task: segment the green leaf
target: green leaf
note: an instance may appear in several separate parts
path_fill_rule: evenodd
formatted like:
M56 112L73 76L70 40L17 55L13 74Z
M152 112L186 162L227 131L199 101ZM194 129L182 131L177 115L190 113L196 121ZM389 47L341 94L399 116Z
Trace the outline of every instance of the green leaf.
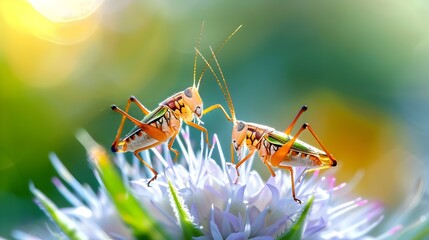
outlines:
M84 234L79 228L77 224L70 218L58 209L58 207L47 197L32 184L30 184L30 190L36 198L41 204L41 206L67 237L72 240L78 240L82 239L83 240L90 238ZM104 236L107 237L109 236Z
M185 239L190 239L193 237L202 236L203 234L194 224L192 220L192 218L183 200L180 195L178 195L177 191L171 183L169 180L170 199L172 203L175 212L182 229L183 237Z
M302 237L303 231L305 227L306 223L306 219L309 213L314 200L314 196L313 196L311 197L310 197L302 212L302 213L299 218L291 228L286 234L278 238L279 240L294 239L301 239Z
M130 193L128 188L123 182L114 165L110 159L104 148L100 146L90 137L88 133L84 131L79 131L77 137L87 150L94 165L100 175L100 177L116 208L123 221L130 227L134 235L138 239L169 239L168 235L165 231L140 204L134 196Z

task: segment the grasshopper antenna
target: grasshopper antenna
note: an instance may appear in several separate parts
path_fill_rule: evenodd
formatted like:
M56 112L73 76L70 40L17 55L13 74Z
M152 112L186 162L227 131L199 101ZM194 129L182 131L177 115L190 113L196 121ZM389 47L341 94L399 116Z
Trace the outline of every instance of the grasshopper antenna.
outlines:
M223 48L226 44L232 37L235 33L239 31L242 26L243 25L241 25L237 27L216 49L215 52L216 53ZM199 86L203 76L204 76L205 72L209 66L210 61L212 60L214 55L213 55L208 59L210 60L206 61L206 65L203 70L198 80L197 87L195 88L199 89ZM202 57L201 53L198 54Z
M222 83L219 79L217 75L209 63L206 59L200 52L197 48L196 50L198 54L199 54L206 64L206 65L210 70L213 74L222 92L230 110L231 116L230 120L229 118L228 120L233 122L235 126L236 121L235 112L231 97L230 96L227 86L224 87ZM216 58L212 48L210 48L212 53L212 58L214 58L221 73L222 78L223 80L223 84L224 82L226 86L226 81L222 72L220 68L220 66Z
M197 57L198 55L196 51L195 53L194 60L193 77L193 87L195 87L196 79L196 75L197 61ZM198 49L201 41L204 29L204 24L205 26L204 20L201 25L200 32L197 42L196 47L196 49ZM199 86L199 83L198 84ZM197 88L198 90L198 87Z
M198 50L197 48L197 52L202 58L205 61L206 65L210 70L213 74L222 92L230 110L231 117L230 119L227 115L228 122L229 121L233 122L234 127L236 126L237 122L235 114L235 111L232 100L223 72L215 55L215 53L211 47L210 48L211 52L214 59L221 75L223 83L225 86L225 88L222 84L217 75L207 60L202 55ZM234 159L234 148L233 143L230 144L231 156L231 161L234 165L235 160Z
M214 59L219 71L221 75L222 80L224 85L224 89L222 88L221 88L224 93L224 96L230 109L230 112L235 126L236 119L235 115L235 111L231 96L229 91L227 83L222 70L216 57L215 53L212 48L211 46L210 48L213 59ZM215 79L217 80L219 85L221 85L219 79Z

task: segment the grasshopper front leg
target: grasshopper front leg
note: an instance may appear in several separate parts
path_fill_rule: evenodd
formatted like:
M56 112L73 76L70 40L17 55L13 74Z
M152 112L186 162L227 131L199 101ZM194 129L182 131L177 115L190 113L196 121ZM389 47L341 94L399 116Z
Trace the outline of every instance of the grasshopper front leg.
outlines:
M199 130L205 133L205 138L207 145L208 143L209 148L213 147L212 146L209 141L209 138L207 129L193 122L189 121L184 123L186 123L186 124Z
M242 159L238 162L235 168L236 168L237 177L235 181L235 184L237 184L239 176L240 176L238 169L240 166L241 165L249 159L254 153L256 149L255 148L251 148L253 149L250 149L248 154Z
M215 104L207 108L203 111L203 115L215 109L220 108L223 112L225 116L228 121L233 121L233 120L228 114L221 104Z

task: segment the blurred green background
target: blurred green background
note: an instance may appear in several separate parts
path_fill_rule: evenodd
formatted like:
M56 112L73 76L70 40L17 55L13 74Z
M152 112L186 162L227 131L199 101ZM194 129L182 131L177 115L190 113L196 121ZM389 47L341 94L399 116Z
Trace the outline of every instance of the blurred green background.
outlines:
M206 27L199 47L209 57L208 46L218 46L239 24L244 26L217 55L229 85L239 119L267 125L284 130L302 105L307 104L310 108L299 121L311 124L323 142L339 161L335 174L339 182L358 178L355 193L371 200L378 200L386 206L388 214L408 202L410 197L418 194L417 183L428 170L427 145L429 138L429 3L420 0L362 1L255 1L251 0L221 1L123 0L38 1L2 0L0 26L0 236L8 236L14 228L28 229L44 215L33 202L28 187L30 180L62 206L67 206L51 184L51 178L56 175L47 156L54 151L80 182L96 183L87 164L84 150L73 136L78 128L83 128L108 149L119 126L120 116L109 109L112 103L124 107L129 96L134 95L150 109L172 94L192 85L194 49L203 20ZM211 132L218 133L227 152L231 126L219 111L204 116L205 127ZM216 103L226 104L211 74L207 72L202 82L200 93L206 106ZM266 177L270 173L256 160L254 166ZM316 145L309 133L300 138ZM141 114L134 108L132 114L140 118ZM200 59L197 74L201 72L203 63ZM193 131L199 142L199 132Z

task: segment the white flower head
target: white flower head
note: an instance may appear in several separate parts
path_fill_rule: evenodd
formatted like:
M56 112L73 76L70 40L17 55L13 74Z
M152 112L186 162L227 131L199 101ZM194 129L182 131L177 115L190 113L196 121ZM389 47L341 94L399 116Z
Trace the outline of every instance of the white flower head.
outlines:
M189 130L187 127L177 139L181 155L179 163L173 163L166 144L143 152L143 158L159 172L158 178L148 188L147 183L153 176L151 172L141 165L136 157L127 162L124 154L118 154L115 160L116 168L120 171L119 184L129 190L120 194L111 191L117 186L105 181L107 174L100 162L109 160L91 158L95 175L101 186L96 193L86 185L82 185L68 172L55 155L50 157L62 180L54 178L54 183L60 192L70 203L71 207L58 209L68 220L72 221L79 233L89 239L100 238L127 239L140 238L145 231L138 221L150 218L150 224L154 224L153 232L159 231L161 235L184 239L183 221L180 214L186 215L198 234L193 235L196 239L271 239L282 238L299 229L299 237L305 239L362 239L383 219L383 207L378 203L368 201L359 197L353 198L346 183L337 185L334 177L324 177L317 172L305 174L305 168L296 168L296 191L303 204L296 204L291 195L290 175L282 170L276 170L276 177L271 177L266 181L261 178L258 172L252 169L252 158L240 170L240 181L235 184L236 174L235 167L226 161L216 134L213 139L213 148L207 149L201 136L200 151L195 151L195 142L191 141ZM135 210L126 208L130 203L124 203L134 198L143 211L142 215L134 214ZM13 235L20 239L28 239L29 235L18 231ZM87 140L82 140L87 149L92 149ZM217 151L220 159L213 159L213 151ZM60 234L69 231L60 226ZM90 138L82 133L78 139ZM44 195L33 187L33 192ZM51 207L42 204L45 210Z
M252 169L252 159L240 169L240 181L235 185L236 173L233 165L226 163L218 138L214 136L214 148L206 151L195 152L187 130L182 133L183 139L177 139L183 156L181 164L172 164L170 157L163 158L156 150L152 150L157 158L164 166L164 174L148 189L146 184L150 174L144 178L128 175L131 180L131 185L144 206L149 207L154 215L167 220L165 224L177 227L177 221L168 203L168 179L178 189L193 218L196 225L201 227L206 235L200 239L248 239L257 237L276 238L289 230L301 213L306 201L314 195L314 202L311 212L308 216L306 226L303 237L334 238L358 238L365 235L383 219L381 204L369 202L361 198L348 199L344 197L348 192L345 184L335 185L335 178L319 176L318 172L312 173L305 177L304 168L297 169L298 174L296 188L298 196L305 202L301 205L296 203L291 196L291 190L290 177L286 171L276 170L276 177L271 177L265 182L256 171ZM220 158L220 165L211 157L214 149L218 150ZM164 146L163 153L169 150ZM151 158L148 153L145 159ZM201 149L205 145L201 141ZM120 161L125 165L126 161ZM164 211L169 208L169 212Z

